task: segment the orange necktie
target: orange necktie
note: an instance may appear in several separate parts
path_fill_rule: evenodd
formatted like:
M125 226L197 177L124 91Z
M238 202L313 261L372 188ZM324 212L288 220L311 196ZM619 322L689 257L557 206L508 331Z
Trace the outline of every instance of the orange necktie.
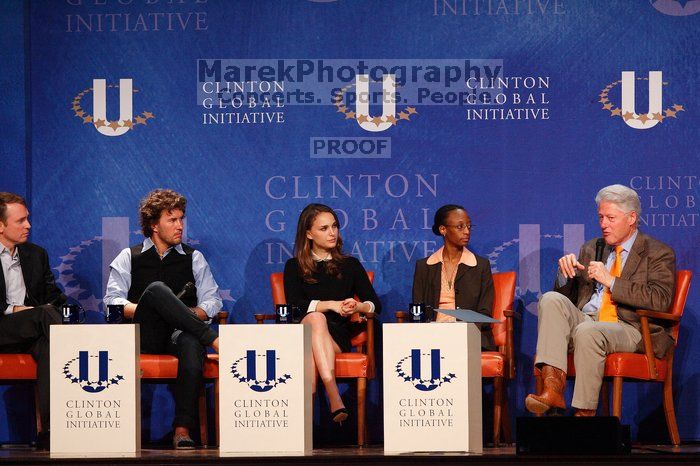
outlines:
M601 306L599 312L598 320L601 322L618 322L616 306L615 302L612 299L610 288L605 287ZM621 255L623 250L623 246L615 246L615 258L611 273L614 277L618 277L621 275L622 263L622 259Z

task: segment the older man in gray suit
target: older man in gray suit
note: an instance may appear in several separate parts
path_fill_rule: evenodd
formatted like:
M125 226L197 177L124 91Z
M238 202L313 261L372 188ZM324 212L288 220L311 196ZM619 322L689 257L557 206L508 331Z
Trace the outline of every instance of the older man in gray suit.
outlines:
M577 258L574 254L568 254L558 259L559 269L554 291L543 294L538 305L538 338L535 365L541 369L543 384L543 393L528 395L525 401L526 407L531 413L542 414L553 408L565 409L564 391L567 369L567 352L573 352L576 375L572 404L576 416L595 416L604 370L606 355L615 352L642 352L640 321L636 309L667 312L674 294L675 266L675 255L670 247L640 232L638 226L641 207L638 195L633 189L620 185L612 185L601 189L595 197L603 241L594 239L584 244ZM671 335L662 327L650 324L653 348L657 357L661 357L673 343ZM596 242L602 251L602 260L596 260Z

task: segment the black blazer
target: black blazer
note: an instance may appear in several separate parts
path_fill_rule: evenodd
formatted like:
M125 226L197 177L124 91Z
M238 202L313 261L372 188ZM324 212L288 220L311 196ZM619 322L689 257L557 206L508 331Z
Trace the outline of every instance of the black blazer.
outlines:
M490 264L487 258L476 255L477 263L474 267L459 263L455 278L455 304L458 308L472 310L491 317L494 299L494 290ZM417 261L415 269L412 294L414 303L423 303L438 310L441 284L441 263L430 265L426 264L429 258L424 258ZM482 350L492 351L496 349L490 324L475 324L479 327L482 336L481 341Z
M23 276L27 292L24 302L26 306L37 306L48 304L59 306L66 302L66 297L56 285L53 274L50 269L48 255L46 250L32 243L25 243L17 246ZM7 299L4 273L0 266L0 312L0 318L4 317L4 310L7 306Z

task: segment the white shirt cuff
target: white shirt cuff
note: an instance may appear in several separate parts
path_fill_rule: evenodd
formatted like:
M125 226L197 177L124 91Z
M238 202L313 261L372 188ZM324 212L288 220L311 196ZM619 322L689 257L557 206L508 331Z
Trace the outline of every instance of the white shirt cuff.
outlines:
M370 311L369 309L368 313L374 313L376 308L373 302L369 301L364 301L364 303L369 305L370 307Z
M14 309L14 305L13 304L9 304L11 305L8 305L4 312L4 315L8 315L12 314Z
M318 304L321 301L319 300L312 300L309 305L308 310L307 308L307 313L315 312Z

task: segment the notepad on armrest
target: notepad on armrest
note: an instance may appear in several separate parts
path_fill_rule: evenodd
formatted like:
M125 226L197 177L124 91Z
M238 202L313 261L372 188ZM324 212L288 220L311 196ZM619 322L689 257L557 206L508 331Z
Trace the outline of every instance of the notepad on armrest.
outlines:
M436 311L453 317L460 321L472 323L500 323L502 322L492 318L471 310L457 309L436 309Z

